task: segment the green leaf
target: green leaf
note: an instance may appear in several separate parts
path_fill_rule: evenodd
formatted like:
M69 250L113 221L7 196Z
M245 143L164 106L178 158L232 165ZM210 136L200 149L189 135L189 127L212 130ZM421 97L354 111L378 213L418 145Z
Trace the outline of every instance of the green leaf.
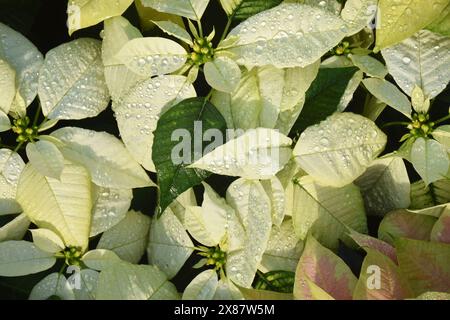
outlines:
M204 271L195 277L186 288L182 296L182 300L212 300L216 291L219 282L216 271L212 269Z
M414 143L411 150L411 161L414 167L426 184L428 184L441 179L446 176L450 163L446 149L438 142L432 139L418 138Z
M446 179L442 179L426 185L424 181L420 180L412 184L411 185L411 202L410 209L423 209L444 204L450 202L450 180Z
M114 252L123 260L133 263L138 263L143 255L147 246L148 236L150 225L150 218L138 212L133 211L129 211L124 219L110 229L104 232L97 246L98 249L107 249Z
M113 2L105 0L71 0L68 5L67 11L68 15L67 23L70 36L74 32L80 29L95 25L108 18L121 15L133 2L133 0L118 0Z
M261 12L272 8L280 4L284 0L220 0L221 5L229 17L231 17L235 21L241 21L245 20L254 15Z
M276 292L285 293L292 293L295 280L295 272L275 270L277 271L273 271L263 274L258 272L258 277L255 282L254 287L259 290L271 290Z
M0 108L6 115L9 111L12 103L16 93L16 86L15 79L16 73L14 69L4 60L0 59L0 90L1 88L0 95ZM6 131L3 128L2 131Z
M389 258L376 250L369 249L362 266L360 276L352 297L356 300L400 300L413 297L413 294L405 278L401 272L399 267Z
M232 59L226 57L222 57L218 56L213 61L205 63L204 70L206 80L211 87L217 90L224 92L232 92L236 89L239 84L241 77L241 71L239 67Z
M292 300L293 298L292 294L290 293L284 293L272 291L247 288L240 287L239 289L243 295L245 300Z
M141 76L151 77L150 76L167 74L175 71L179 69L185 64L187 57L187 51L179 44L173 40L157 37L147 37L145 38L136 38L128 41L116 55L117 59L135 73Z
M160 218L153 218L150 230L150 236L147 249L147 254L149 263L155 265L166 274L169 279L174 277L182 267L193 251L194 245L186 232L184 227L178 219L173 213L169 207Z
M28 229L30 222L26 214L22 213L16 217L11 221L0 227L0 242L10 240L19 240L23 238Z
M44 63L39 75L39 86L38 91L43 113L50 119L81 119L96 116L107 108L110 98L104 75L104 67L102 63L101 52L101 42L93 39L83 38L61 45L49 51L46 56Z
M246 131L243 135L229 141L213 150L188 167L206 170L217 174L243 177L249 179L268 179L274 176L289 161L292 151L291 146L292 140L275 130L262 128L259 128Z
M305 104L300 114L300 116L293 127L291 132L296 133L302 132L308 127L318 123L337 111L341 101L346 91L349 82L356 73L358 69L354 67L348 68L321 68L316 78L312 83L306 94Z
M294 272L303 249L303 242L299 240L294 230L292 220L287 218L279 227L273 225L268 243L260 264L259 269L264 272L279 270L291 271Z
M309 236L306 242L304 251L299 261L295 275L294 296L295 299L305 299L310 300L314 298L313 292L315 288L306 281L309 280L332 297L339 300L350 300L352 297L352 293L357 281L356 277L352 273L349 267L337 256L333 252L322 246L314 237Z
M304 67L313 63L335 46L345 37L347 29L343 20L329 12L316 7L305 6L298 4L283 4L279 6L262 12L250 18L233 29L226 39L237 37L237 41L225 50L235 55L238 64L248 67L271 65L278 68L293 67ZM316 21L327 21L320 23ZM285 23L280 23L281 19Z
M1 196L0 201L0 215L7 214L18 213L22 212L22 209L16 200L16 194L17 186L22 171L25 166L25 164L19 154L9 149L0 149L0 192Z
M184 76L169 75L152 78L139 82L128 91L123 93L120 99L116 102L114 102L112 107L115 113L116 119L122 140L134 159L149 171L155 172L155 167L152 160L152 147L154 139L153 131L156 129L158 120L161 114L170 107L187 98L195 97L196 93L194 88Z
M376 43L377 48L382 49L395 44L411 36L431 23L436 19L449 3L448 0L412 1L407 0L380 0L378 6L379 15L377 28Z
M33 44L22 35L0 22L0 32L3 36L0 46L0 60L6 61L15 72L15 83L16 93L10 109L4 111L9 111L24 116L27 108L35 98L38 90L38 75L43 63L43 56Z
M203 154L204 147L198 141L208 129L217 129L224 133L226 126L225 121L215 107L203 98L192 98L181 102L164 113L159 120L154 135L153 151L152 155L155 166L158 173L159 197L159 205L162 212L181 194L193 186L197 185L203 181L210 174L202 170L186 168L186 165L191 163L193 154L194 157L199 156L192 152L197 145ZM183 150L183 158L187 157L188 163L175 164L172 159L172 155L180 144L183 147L187 144L188 150ZM174 138L177 139L182 138L182 141L177 140L173 141L172 136L176 129L183 134ZM176 157L180 157L179 148ZM190 140L194 137L195 141Z
M394 244L395 239L403 238L407 238L421 240L430 240L430 235L433 227L437 219L434 217L415 213L404 210L397 210L399 211L394 211L385 216L380 225L378 231L378 238L391 244Z
M50 268L55 264L56 260L53 255L37 248L33 243L25 241L6 241L0 243L0 276L9 277L14 277L37 273Z
M104 249L96 249L88 251L86 254L84 254L81 260L86 266L92 269L99 270L104 270L121 261L120 259L113 251Z
M164 273L154 266L146 265L134 265L127 262L118 262L101 272L99 277L96 294L96 299L101 300L169 300L178 299L178 294L174 285L168 281Z
M53 143L44 140L33 143L27 143L26 150L27 156L30 162L40 174L52 178L59 179L61 175L64 168L64 157L58 149Z
M409 118L411 118L411 113L412 111L411 104L407 97L394 85L387 81L383 79L369 78L362 81L367 90L380 101L390 106L404 115Z
M350 54L350 58L354 64L356 66L365 73L370 76L382 79L388 74L388 71L385 65L384 65L376 59L370 56L366 55Z
M40 249L44 251L49 253L54 254L61 251L65 248L65 245L61 238L55 233L48 229L38 228L40 229L35 229L31 230L33 238L33 243Z
M91 175L92 180L97 186L116 188L135 188L152 186L153 184L147 174L138 163L134 160L126 149L121 141L112 135L105 132L100 132L74 127L64 127L53 132L52 136L62 141L63 145L58 147L66 159L85 166Z
M385 134L371 121L366 118L356 114L350 113L335 113L322 122L318 125L307 128L300 136L294 149L293 153L301 168L323 185L338 187L344 186L352 182L365 171L383 150L386 144L387 138Z
M313 234L321 243L330 248L337 249L339 239L345 240L344 235L349 228L362 233L367 233L367 225L363 200L358 188L352 184L339 188L330 187L324 186L316 182L309 176L304 176L297 180L294 186L294 202L292 216L295 233L303 240L306 239L308 232L311 230Z
M432 99L445 89L450 80L450 76L448 70L450 67L450 58L448 54L448 48L450 45L450 38L442 36L426 30L422 30L415 34L411 37L389 48L382 51L389 72L394 78L397 83L405 93L411 96L412 91L415 85L419 86L427 97ZM425 5L431 8L431 3Z
M396 156L392 157L375 160L362 176L355 180L355 184L360 188L363 196L367 213L381 216L395 209L409 208L410 202L410 182L406 168L402 158Z
M258 180L247 180L242 178L233 182L227 190L227 201L235 211L237 220L242 223L242 232L236 232L233 228L229 226L229 233L226 270L227 277L238 285L245 287L250 287L269 240L272 223L271 214L271 204L270 200L261 184ZM243 238L246 240L238 246L231 245L231 241L235 241Z
M141 0L143 7L150 7L160 12L169 13L182 16L188 18L192 20L200 20L207 6L208 6L209 0Z
M404 239L397 239L396 246L400 269L410 284L416 296L429 291L447 292L450 285L450 245L432 242Z
M116 225L123 219L124 219L130 206L133 195L131 189L119 189L99 187L94 184L92 186L93 201L92 218L92 223L90 233L90 237L95 236L107 230Z
M17 200L31 221L39 227L49 229L59 235L67 246L79 246L83 249L87 249L91 220L91 212L92 204L90 176L84 167L78 166L66 161L63 171L59 180L41 175L34 167L28 164L22 172L17 189Z
M63 300L74 300L75 296L72 288L70 284L67 280L64 275L56 273L52 273L44 278L34 286L29 296L29 300L47 300L52 297L57 297Z

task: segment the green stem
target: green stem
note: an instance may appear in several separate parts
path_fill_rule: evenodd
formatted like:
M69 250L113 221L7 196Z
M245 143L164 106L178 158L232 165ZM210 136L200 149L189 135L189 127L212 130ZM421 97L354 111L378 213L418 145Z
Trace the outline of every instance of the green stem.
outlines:
M20 142L16 147L14 150L14 152L20 151L18 150L23 146L24 142Z
M202 21L198 20L197 21L199 32L200 37L202 38L204 37L203 33L202 24L201 26L201 22Z
M229 17L223 33L222 33L221 37L219 41L219 44L225 39L226 35L227 35L232 23L232 17L233 16Z
M450 114L442 118L437 120L437 121L434 122L435 124L436 125L446 121L450 119Z
M40 114L42 109L41 104L40 102L36 111L36 112L33 122L33 127L36 126L38 121L39 117Z
M407 126L411 124L407 122L390 122L388 123L387 123L381 126L381 128L384 128L392 126Z

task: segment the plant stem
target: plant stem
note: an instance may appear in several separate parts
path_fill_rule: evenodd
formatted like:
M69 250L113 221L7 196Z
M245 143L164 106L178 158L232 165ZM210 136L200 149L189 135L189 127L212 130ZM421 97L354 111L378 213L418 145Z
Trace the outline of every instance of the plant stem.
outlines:
M390 122L385 124L380 128L384 128L392 126L407 126L411 124L407 122Z
M231 26L232 21L232 17L229 17L227 23L223 32L219 41L219 44L223 41L228 33L229 30Z
M439 124L446 121L450 119L450 114L442 118L437 120L438 121L433 122L436 124L434 125Z
M200 37L202 38L204 37L203 33L202 24L201 26L201 22L202 21L198 20L197 21L199 32Z
M13 151L14 152L16 152L23 146L24 142L20 142Z
M40 114L42 109L41 104L39 101L38 107L36 111L36 112L33 122L33 127L36 126L38 121L39 117Z

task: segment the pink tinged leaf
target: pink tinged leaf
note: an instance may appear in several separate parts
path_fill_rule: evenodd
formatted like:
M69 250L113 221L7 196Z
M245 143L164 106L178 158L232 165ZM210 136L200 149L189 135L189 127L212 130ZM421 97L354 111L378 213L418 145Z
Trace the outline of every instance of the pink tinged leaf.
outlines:
M395 251L395 248L386 242L370 236L359 233L353 230L349 235L359 246L368 252L367 248L368 249L373 249L379 252L388 257L396 264L398 263Z
M431 232L431 240L434 241L445 243L450 243L450 211L447 207L446 209L441 215L433 227L432 231Z
M400 269L392 260L375 249L366 249L367 253L361 269L360 277L356 286L353 298L356 300L397 300L415 297L405 278L401 273Z
M379 227L378 234L378 238L393 245L396 238L408 238L418 240L429 240L430 238L431 231L437 219L436 217L409 212L405 210L398 210L392 212L385 216Z
M344 261L328 249L324 247L315 239L311 236L309 236L304 250L296 270L296 279L294 287L294 297L297 299L312 299L317 296L317 292L321 289L327 294L333 298L339 300L350 300L352 297L352 293L357 281L356 277L352 273L348 266L344 262ZM310 282L318 287L312 286Z
M396 242L397 255L401 271L407 279L416 295L429 291L450 292L450 245L442 243L422 241L406 239L398 239Z

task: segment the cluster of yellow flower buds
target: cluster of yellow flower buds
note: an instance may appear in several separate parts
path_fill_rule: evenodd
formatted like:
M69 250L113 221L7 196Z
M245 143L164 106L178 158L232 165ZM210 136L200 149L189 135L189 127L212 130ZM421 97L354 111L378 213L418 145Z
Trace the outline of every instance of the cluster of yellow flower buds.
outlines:
M191 63L197 65L201 65L212 60L214 55L213 43L206 38L198 38L200 39L195 39L193 44L192 47L193 52L190 53L189 59Z
M26 115L26 117L14 120L12 129L18 136L16 140L16 141L20 143L27 142L31 142L37 137L38 133L38 127L36 126L30 126L30 120Z
M217 247L205 248L207 247L202 247L202 251L198 253L199 255L205 257L206 259L206 263L204 263L208 266L214 266L214 270L219 270L224 268L226 261L226 254L225 252L221 250L219 246L215 246Z
M434 123L429 121L430 118L428 114L416 113L412 115L412 122L408 127L409 130L411 135L417 137L426 137L432 132L434 125Z

